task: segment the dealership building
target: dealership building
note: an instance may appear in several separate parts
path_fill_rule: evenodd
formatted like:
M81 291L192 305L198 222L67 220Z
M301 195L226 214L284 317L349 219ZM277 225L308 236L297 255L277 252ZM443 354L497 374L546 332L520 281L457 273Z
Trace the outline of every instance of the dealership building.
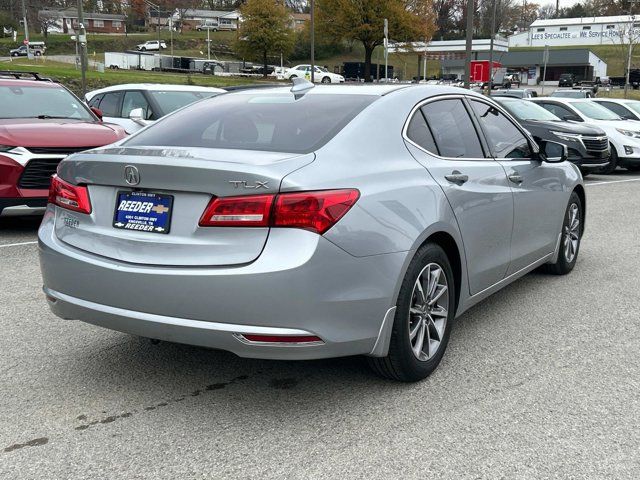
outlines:
M508 39L508 48L521 47L543 47L547 45L554 47L601 45L614 45L629 42L629 31L635 40L640 36L640 18L624 15L620 16L588 17L556 19L535 20L530 26L528 30L512 35Z

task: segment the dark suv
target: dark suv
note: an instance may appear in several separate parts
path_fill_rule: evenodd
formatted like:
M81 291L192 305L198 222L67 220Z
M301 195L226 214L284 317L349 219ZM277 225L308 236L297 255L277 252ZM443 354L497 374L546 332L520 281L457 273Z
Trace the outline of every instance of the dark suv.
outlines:
M577 165L584 175L597 171L608 165L610 161L610 154L609 143L605 132L598 128L563 121L552 113L537 104L530 101L507 97L497 97L493 99L509 112L525 128L534 136L543 140L561 143L568 147L569 161Z
M576 82L576 78L574 74L566 73L568 74L561 74L559 78L559 82L558 86L561 87L573 87L573 86Z

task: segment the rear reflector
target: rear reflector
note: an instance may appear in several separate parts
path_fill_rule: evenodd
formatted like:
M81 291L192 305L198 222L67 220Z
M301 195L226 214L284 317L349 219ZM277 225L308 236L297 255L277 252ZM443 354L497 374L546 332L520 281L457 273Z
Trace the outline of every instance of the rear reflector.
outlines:
M199 222L201 226L239 227L281 227L305 229L320 234L324 233L343 217L359 198L359 191L355 189L334 190L283 193L276 195L259 195L219 198L213 198L208 205Z
M323 343L320 337L309 335L286 336L247 334L240 335L249 342L272 343Z
M69 210L87 214L91 213L92 208L89 196L88 188L85 186L77 186L60 179L57 175L53 175L51 181L49 192L48 202Z

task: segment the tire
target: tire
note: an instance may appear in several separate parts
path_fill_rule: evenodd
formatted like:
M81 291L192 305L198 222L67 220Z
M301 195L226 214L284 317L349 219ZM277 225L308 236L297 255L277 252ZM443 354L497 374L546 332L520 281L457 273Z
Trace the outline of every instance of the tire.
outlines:
M561 235L561 240L558 257L555 263L544 265L543 269L548 273L559 275L565 275L572 271L576 263L578 256L582 237L584 221L584 210L581 199L574 190L571 195L565 212ZM574 225L573 220L577 218L578 223ZM573 216L577 212L577 217Z
M18 57L20 55L18 53L14 53L10 56L14 57Z
M331 82L331 78L326 76L322 78L321 83L326 84L332 83Z
M614 146L612 144L611 147L611 152L610 161L609 165L606 166L599 170L599 173L606 174L611 174L616 170L618 162L618 155L616 150Z
M298 78L297 75L291 75L289 78L289 80L294 80L292 79Z
M437 244L427 243L418 250L408 268L398 296L388 355L381 358L368 358L369 364L378 375L394 380L406 382L414 382L424 379L434 371L442 359L447 346L455 314L455 287L453 274L449 260L443 249ZM439 344L428 343L433 350L427 353L425 340L431 338L435 343L435 338L439 338ZM420 277L422 288L427 297L426 303L420 300L422 296L417 283ZM435 288L428 288L430 278L436 278ZM412 340L410 331L416 332ZM434 303L429 307L429 298ZM422 334L422 345L418 343Z
M39 51L37 51L33 54L36 56L41 56L41 52Z
M146 47L142 47L141 46L140 51L146 51Z

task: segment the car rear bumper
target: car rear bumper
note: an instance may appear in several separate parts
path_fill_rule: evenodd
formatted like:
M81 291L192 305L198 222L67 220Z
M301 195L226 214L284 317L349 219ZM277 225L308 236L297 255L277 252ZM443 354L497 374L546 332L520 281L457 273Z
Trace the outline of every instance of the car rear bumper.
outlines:
M383 320L395 303L395 294L407 252L355 258L324 238L303 230L273 228L262 255L253 263L234 267L155 267L119 262L85 252L65 244L56 237L53 228L55 209L49 206L39 232L40 259L45 291L52 311L59 317L78 320L127 333L169 341L226 350L244 357L276 359L312 359L372 353L382 330ZM242 340L243 333L270 335L317 335L323 342L310 345L275 345L253 344Z

